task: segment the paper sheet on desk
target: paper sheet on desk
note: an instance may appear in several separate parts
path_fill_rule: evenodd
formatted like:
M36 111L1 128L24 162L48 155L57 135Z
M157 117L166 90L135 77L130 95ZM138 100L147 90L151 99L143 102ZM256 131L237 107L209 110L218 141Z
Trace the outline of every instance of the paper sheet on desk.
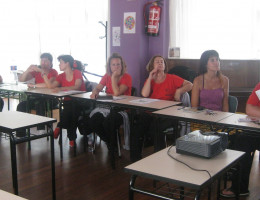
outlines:
M251 117L247 116L243 118L240 118L239 117L238 122L254 122L259 123L259 119L253 118L249 118Z
M62 94L69 95L75 94L84 93L84 91L73 90L70 90L66 91L62 91L58 92L58 94Z
M142 99L138 99L130 101L131 103L142 104L146 104L158 101L161 101L157 99L143 98Z
M97 98L98 101L106 102L110 102L124 99L127 97L113 96L113 99L99 99Z

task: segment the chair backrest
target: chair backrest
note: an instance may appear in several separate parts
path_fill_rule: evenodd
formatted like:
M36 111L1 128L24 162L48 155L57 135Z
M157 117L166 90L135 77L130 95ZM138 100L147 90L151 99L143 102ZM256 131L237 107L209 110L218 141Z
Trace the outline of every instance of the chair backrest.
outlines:
M228 98L229 110L229 112L235 113L237 109L238 104L238 100L237 97L233 96L230 96L229 94Z
M88 92L92 92L92 91L98 84L96 82L84 81L87 93Z
M136 96L136 88L132 87L131 90L131 96Z
M194 79L197 75L197 73L193 70L190 68L186 66L176 66L172 68L167 72L170 74L174 74L182 78L191 82L193 82Z

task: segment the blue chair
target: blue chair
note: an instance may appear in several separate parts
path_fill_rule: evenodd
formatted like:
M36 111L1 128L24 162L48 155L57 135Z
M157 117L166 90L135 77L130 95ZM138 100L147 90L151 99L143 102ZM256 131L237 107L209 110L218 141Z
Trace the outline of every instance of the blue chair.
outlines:
M229 112L235 113L237 109L238 104L238 100L237 97L229 95L228 100L229 108Z

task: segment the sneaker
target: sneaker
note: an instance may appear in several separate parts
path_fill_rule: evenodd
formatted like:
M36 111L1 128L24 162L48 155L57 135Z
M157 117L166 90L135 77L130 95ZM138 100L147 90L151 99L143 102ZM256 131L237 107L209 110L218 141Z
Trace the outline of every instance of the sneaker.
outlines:
M224 189L220 194L220 196L227 198L232 198L236 197L236 196L233 190L231 189L233 188L226 188L228 189ZM249 191L243 191L245 192L240 192L239 196L248 196L249 195Z
M59 127L56 127L55 131L54 129L54 137L56 140L59 136L60 132L60 128Z
M71 141L69 141L69 145L70 147L74 147L75 145L75 141L73 140Z

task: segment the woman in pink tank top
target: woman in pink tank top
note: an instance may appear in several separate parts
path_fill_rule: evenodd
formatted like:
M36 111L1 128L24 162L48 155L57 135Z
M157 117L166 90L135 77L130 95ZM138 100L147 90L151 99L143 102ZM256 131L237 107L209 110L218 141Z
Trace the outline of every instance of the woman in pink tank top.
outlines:
M207 109L214 110L224 111L228 112L229 108L228 106L229 84L229 79L220 72L220 61L218 52L214 50L206 50L201 56L200 61L199 76L194 79L191 102L192 107L202 107Z

